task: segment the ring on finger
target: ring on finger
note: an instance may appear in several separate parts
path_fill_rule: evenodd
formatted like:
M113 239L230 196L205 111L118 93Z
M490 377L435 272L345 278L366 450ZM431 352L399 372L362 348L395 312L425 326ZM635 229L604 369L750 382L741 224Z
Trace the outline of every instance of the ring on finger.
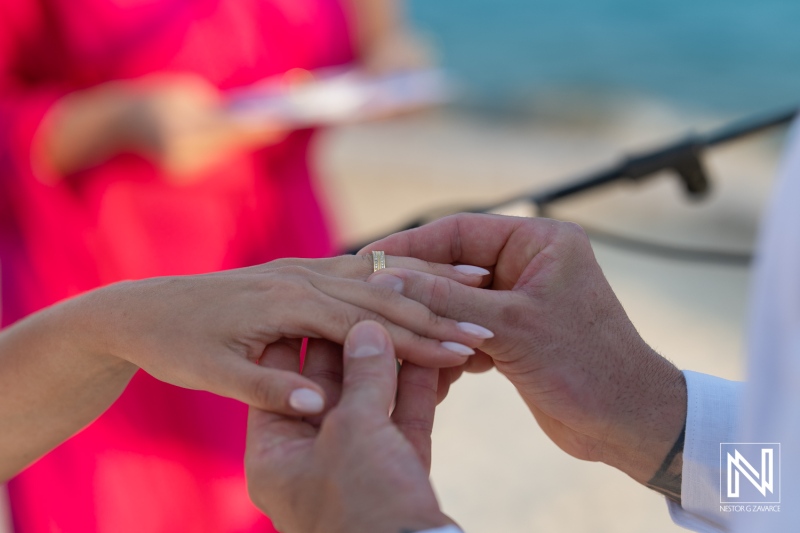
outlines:
M377 272L379 270L386 268L385 251L372 251L373 265L373 272Z

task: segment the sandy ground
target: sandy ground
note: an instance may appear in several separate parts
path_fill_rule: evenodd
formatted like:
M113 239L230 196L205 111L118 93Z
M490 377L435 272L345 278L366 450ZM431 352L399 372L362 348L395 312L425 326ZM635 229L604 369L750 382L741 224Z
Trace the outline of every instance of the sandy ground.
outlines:
M685 131L687 121L666 111L651 109L616 122L601 124L507 124L445 114L342 129L327 134L319 149L344 239L352 244L383 233L431 207L484 203L527 190L535 190L612 162L624 152L645 148ZM582 462L565 455L543 435L512 387L497 372L462 378L438 412L434 438L434 464L432 476L445 511L458 520L468 532L546 532L664 532L680 530L670 521L663 499L607 466ZM650 257L596 244L597 258L643 337L680 367L737 379L743 378L743 341L749 272L747 268L678 262ZM704 203L688 203L676 181L665 176L641 186L622 185L563 204L552 215L661 241L742 250L751 250L778 159L779 137L762 141L743 143L712 153L707 162L715 178L716 192ZM705 127L719 122L709 119L694 119ZM527 215L531 209L519 205L513 213Z

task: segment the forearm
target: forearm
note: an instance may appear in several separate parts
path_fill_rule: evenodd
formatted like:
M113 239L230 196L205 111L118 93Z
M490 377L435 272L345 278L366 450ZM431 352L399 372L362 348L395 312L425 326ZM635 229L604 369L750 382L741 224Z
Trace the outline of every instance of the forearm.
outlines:
M44 159L57 175L68 174L103 162L122 149L126 142L124 137L131 109L130 100L121 83L108 83L70 94L56 103L45 117L38 132L34 156Z
M105 353L104 341L106 332L99 329L94 295L90 294L55 306L31 316L0 333L0 469L0 481L8 479L95 419L119 397L137 369L131 364Z

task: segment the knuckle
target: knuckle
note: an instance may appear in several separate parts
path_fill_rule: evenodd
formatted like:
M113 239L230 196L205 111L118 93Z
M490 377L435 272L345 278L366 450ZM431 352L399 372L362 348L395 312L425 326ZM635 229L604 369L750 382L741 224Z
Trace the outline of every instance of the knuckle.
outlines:
M291 258L280 258L269 262L265 265L271 267L274 269L279 269L294 265L296 264L296 260Z
M457 260L462 257L463 247L461 236L462 236L462 225L467 223L469 220L462 215L454 219L455 233L454 237L451 241L451 258Z
M452 292L451 280L441 277L437 277L433 279L431 290L429 293L429 298L428 307L434 312L441 314L447 315L448 306Z
M348 312L342 314L337 317L342 319L342 323L349 328L363 321L374 321L386 326L387 321L386 318L379 314L363 308L357 307L352 307Z
M323 266L325 272L334 275L345 278L349 278L360 277L365 279L368 272L371 273L371 270L364 269L363 275L361 270L362 260L358 257L347 255L318 260L315 260L318 264ZM355 272L360 276L353 276Z
M559 228L560 232L569 240L581 244L588 244L589 240L585 231L579 224L572 222L561 222Z
M305 374L305 377L317 381L322 381L340 384L343 380L343 371L331 368L325 369L315 369Z
M305 267L295 264L291 264L274 269L269 278L264 280L265 288L269 290L275 296L278 301L291 299L298 301L301 294L314 292L316 288L314 284L316 273Z
M446 217L442 220L451 220L458 226L459 224L466 223L472 218L473 218L477 215L473 213L460 212Z
M394 303L398 302L405 297L391 287L373 284L371 282L369 285L370 289L373 292L373 296L379 299L390 303Z
M417 416L399 416L401 417L396 417L395 422L402 426L405 431L412 431L424 434L428 436L432 433L433 425L432 420Z
M372 252L365 252L359 256L360 259L369 273L372 273L373 268L374 264Z
M314 274L311 270L297 263L288 263L275 269L276 274L292 279L299 278L307 278Z
M405 339L400 339L399 343L401 347L404 343L401 341L406 340L409 346L415 346L414 351L419 352L423 348L432 348L435 341L415 331L408 330L408 337ZM440 318L431 312L431 320L440 320Z
M432 310L428 309L427 313L428 315L428 321L432 327L432 328L437 329L444 325L448 324L448 320L439 315Z
M334 441L344 440L356 433L359 428L359 415L360 408L348 408L350 409L337 408L328 413L323 421L323 425L328 433L332 436Z

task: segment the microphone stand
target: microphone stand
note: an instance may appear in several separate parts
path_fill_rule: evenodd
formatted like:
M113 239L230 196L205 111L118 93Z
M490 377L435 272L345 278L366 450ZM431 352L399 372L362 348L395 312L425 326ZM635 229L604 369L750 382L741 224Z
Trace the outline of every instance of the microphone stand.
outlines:
M534 204L541 214L549 205L571 197L621 180L642 181L666 170L670 171L681 180L690 198L702 199L710 192L711 182L701 158L704 151L789 123L797 117L800 110L796 108L776 114L739 121L706 134L694 134L651 151L627 157L615 166L596 172L549 190L524 193L491 204L479 206L468 206L451 212L487 213L521 202ZM389 234L419 227L442 216L441 209L423 214L397 229ZM345 253L352 254L381 237L377 237L359 246L353 246Z

